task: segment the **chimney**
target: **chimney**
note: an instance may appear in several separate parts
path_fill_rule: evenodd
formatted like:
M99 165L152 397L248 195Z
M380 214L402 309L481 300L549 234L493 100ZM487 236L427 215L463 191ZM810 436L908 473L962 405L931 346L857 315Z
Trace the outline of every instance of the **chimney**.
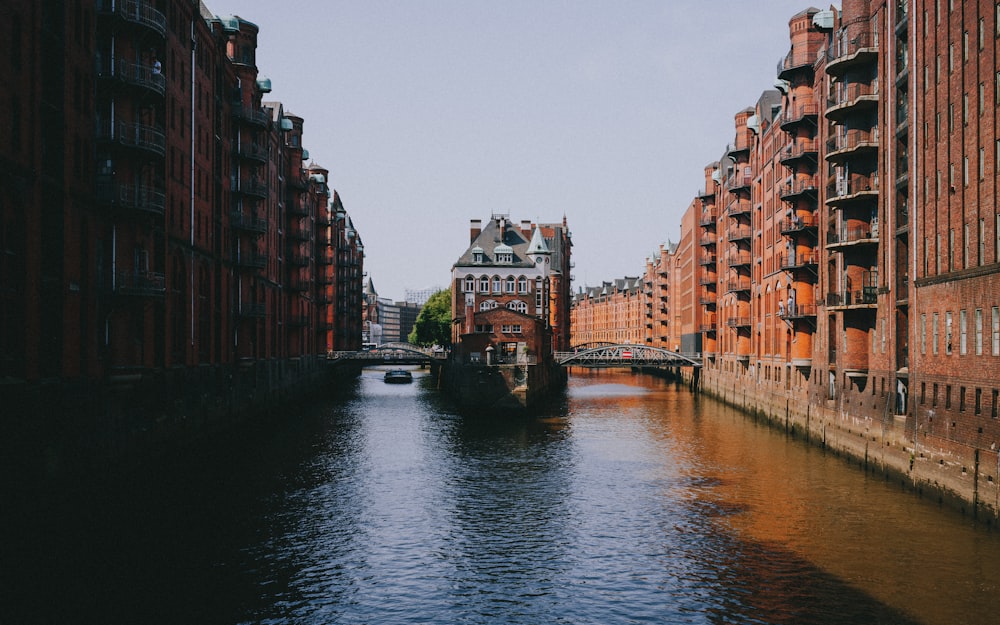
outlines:
M470 243L475 241L477 237L481 234L482 228L482 221L478 219L470 220Z
M524 236L530 240L531 236L531 220L522 220L520 228Z

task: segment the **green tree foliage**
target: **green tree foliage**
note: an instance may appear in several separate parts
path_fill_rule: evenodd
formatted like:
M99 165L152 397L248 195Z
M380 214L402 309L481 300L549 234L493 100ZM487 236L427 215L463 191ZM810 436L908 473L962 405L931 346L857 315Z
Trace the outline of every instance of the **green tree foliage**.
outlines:
M450 290L440 290L430 296L418 315L413 329L407 338L408 342L415 345L424 346L440 345L445 347L450 346L451 338L451 295Z

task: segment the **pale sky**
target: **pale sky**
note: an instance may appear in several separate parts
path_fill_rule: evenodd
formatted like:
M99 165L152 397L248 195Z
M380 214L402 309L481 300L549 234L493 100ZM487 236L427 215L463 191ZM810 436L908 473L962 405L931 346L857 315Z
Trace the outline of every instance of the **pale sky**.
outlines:
M237 15L260 26L257 62L260 73L272 80L273 92L264 99L281 101L289 111L304 118L304 144L313 160L330 171L330 183L339 193L365 243L365 268L380 296L402 301L406 289L448 286L451 267L469 245L469 221L504 212L515 221L559 222L565 214L573 237L574 289L625 276L637 276L661 242L678 239L681 215L703 183L703 167L718 158L734 136L734 114L754 104L763 90L773 88L777 63L789 50L788 20L810 4L790 0L560 1L358 0L204 0L216 16Z

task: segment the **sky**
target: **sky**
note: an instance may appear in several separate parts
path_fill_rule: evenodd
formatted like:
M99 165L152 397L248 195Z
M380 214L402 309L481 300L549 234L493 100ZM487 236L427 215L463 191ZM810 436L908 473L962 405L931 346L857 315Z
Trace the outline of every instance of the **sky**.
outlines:
M469 245L469 221L504 213L516 222L554 223L566 218L572 235L573 289L639 273L662 243L678 240L681 216L704 182L704 166L718 159L734 136L734 114L755 104L761 92L774 86L777 63L789 50L788 20L810 4L786 0L731 1L727 0L514 0L510 1L438 0L204 0L210 11L219 16L237 15L260 26L256 63L261 75L272 79L273 91L264 99L282 101L286 110L304 118L303 144L313 161L330 170L330 185L338 192L364 242L364 268L381 297L402 301L406 291L449 286L451 268Z

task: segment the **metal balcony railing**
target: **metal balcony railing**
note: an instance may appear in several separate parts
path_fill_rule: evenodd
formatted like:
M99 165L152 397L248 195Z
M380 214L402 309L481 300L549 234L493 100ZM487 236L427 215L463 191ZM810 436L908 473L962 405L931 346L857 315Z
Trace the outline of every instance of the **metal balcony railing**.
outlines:
M165 277L162 273L147 271L139 271L135 272L122 272L117 274L114 286L114 293L118 295L146 297L161 297L165 295Z
M116 16L128 22L151 29L162 37L166 35L167 21L165 15L153 7L151 3L145 0L96 0L96 9L97 15Z

